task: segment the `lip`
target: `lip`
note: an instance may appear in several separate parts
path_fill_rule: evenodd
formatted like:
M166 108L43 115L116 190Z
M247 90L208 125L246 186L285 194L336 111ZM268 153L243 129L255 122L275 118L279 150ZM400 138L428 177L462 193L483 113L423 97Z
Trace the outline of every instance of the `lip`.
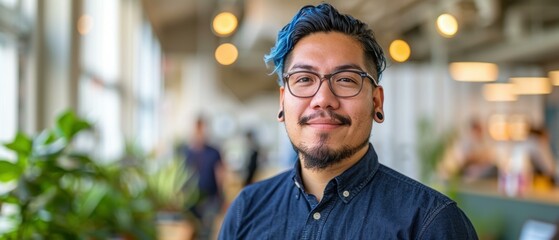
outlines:
M328 118L316 118L308 121L307 124L311 125L315 124L334 125L341 125L343 124L339 121L334 119Z
M315 128L325 130L335 129L344 125L341 122L334 119L328 119L316 118L318 119L313 119L307 122L306 125Z

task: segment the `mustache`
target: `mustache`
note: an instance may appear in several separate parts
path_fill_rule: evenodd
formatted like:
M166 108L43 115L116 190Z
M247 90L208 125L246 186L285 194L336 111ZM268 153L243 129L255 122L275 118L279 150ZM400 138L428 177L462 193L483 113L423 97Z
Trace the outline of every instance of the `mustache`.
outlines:
M351 125L352 123L351 119L348 117L338 114L333 111L328 109L329 110L323 111L325 110L315 112L306 116L303 116L299 119L298 124L301 125L309 124L307 123L312 119L320 117L329 117L341 123L341 125Z

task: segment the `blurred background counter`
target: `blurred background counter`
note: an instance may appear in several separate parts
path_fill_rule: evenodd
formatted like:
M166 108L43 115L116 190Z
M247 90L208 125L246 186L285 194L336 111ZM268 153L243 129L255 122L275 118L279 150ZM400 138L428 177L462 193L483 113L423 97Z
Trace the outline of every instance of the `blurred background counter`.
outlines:
M543 184L524 189L515 196L510 196L505 193L503 186L495 179L490 180L489 179L466 183L460 183L454 196L459 205L472 221L479 235L480 239L525 239L526 232L532 231L529 223L534 220L546 224L557 224L559 220L559 187ZM542 229L537 231L542 233Z

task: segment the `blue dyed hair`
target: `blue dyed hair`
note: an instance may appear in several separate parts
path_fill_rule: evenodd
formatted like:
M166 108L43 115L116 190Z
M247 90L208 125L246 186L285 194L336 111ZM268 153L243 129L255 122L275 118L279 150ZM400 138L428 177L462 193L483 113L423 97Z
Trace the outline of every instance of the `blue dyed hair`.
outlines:
M349 15L339 13L334 7L326 3L315 6L309 5L303 7L299 11L287 25L282 28L278 34L277 40L275 46L271 48L270 53L264 56L264 60L267 64L273 61L275 67L273 73L277 73L279 86L283 86L283 80L284 65L287 58L299 40L315 32L340 32L348 35L359 41L363 46L366 62L371 69L376 71L376 77L379 82L382 73L386 67L386 61L383 50L375 39L373 31L363 22Z

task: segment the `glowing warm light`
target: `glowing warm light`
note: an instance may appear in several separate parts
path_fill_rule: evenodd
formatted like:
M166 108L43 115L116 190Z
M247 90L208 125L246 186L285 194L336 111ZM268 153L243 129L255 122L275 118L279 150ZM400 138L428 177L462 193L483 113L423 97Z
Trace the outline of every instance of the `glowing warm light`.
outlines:
M215 53L215 57L218 62L219 63L223 65L229 65L235 62L238 56L238 51L236 47L232 44L228 43L223 43L225 44L221 44L216 50Z
M508 131L507 126L507 120L505 115L499 114L494 114L496 115L492 115L489 119L489 133L491 137L495 140L500 141L505 141L509 139Z
M454 62L449 65L449 69L451 77L455 80L458 81L483 82L487 82L496 81L498 77L498 66L492 63L478 62Z
M490 116L489 121L489 131L490 135L494 140L501 141L509 141L507 140L520 141L525 140L529 134L529 124L526 116L518 114L508 116L503 114L495 114Z
M91 16L84 14L79 19L78 18L77 29L80 35L87 35L92 30L93 26L93 19Z
M514 84L508 83L488 83L483 86L483 92L484 98L488 101L515 101L517 100L517 96L514 92Z
M525 95L546 94L551 93L552 88L550 82L548 78L540 77L517 77L513 78L509 78L511 83L515 84L515 94Z
M390 44L389 51L390 55L395 61L400 62L404 62L408 60L410 56L411 52L410 45L409 47L408 43L403 40L397 39L399 40L395 40Z
M529 126L525 116L523 115L511 115L509 118L508 123L508 127L509 139L517 141L525 140L527 137L529 133Z
M437 18L436 25L437 23L437 28L440 34L445 37L449 37L448 38L452 37L457 33L458 29L458 25L457 21L455 17L449 14L442 14Z
M559 86L559 70L555 70L557 71L550 71L549 74L549 78L551 81L553 85L558 86Z
M218 35L221 36L226 36L234 32L237 27L238 22L236 16L233 14L229 12L222 12L215 17L212 24L214 32Z

